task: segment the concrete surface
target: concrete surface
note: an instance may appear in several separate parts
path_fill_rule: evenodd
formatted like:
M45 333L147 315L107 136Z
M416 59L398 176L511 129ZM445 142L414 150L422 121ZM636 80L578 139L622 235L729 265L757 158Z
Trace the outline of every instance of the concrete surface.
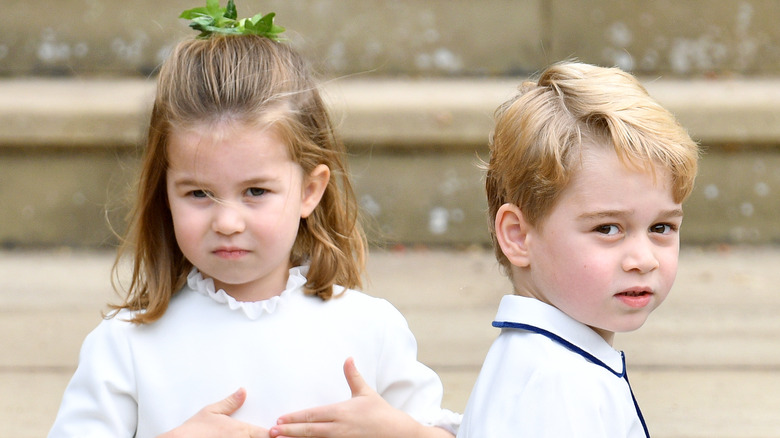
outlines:
M647 324L635 333L617 335L616 346L626 352L631 380L654 438L768 438L780 436L780 300L780 247L719 247L713 248L687 247L682 251L678 279L668 301L652 315ZM64 388L76 365L78 349L83 338L98 322L105 302L112 299L108 276L113 254L105 251L78 251L64 249L43 251L0 251L0 277L5 280L0 302L0 436L11 438L44 437L54 417ZM477 247L465 250L396 247L391 250L374 250L369 259L369 293L389 299L405 314L419 342L420 358L440 373L445 385L445 406L462 411L482 360L497 331L490 326L499 298L508 291L508 281L499 275L491 252Z
M313 57L328 75L423 75L428 76L473 75L510 75L532 72L553 61L572 57L605 65L617 65L639 73L673 75L682 77L704 75L773 75L780 69L780 53L775 49L780 30L776 25L780 4L772 0L711 1L707 0L485 0L477 2L466 0L242 0L236 3L240 17L276 11L278 23L289 29L284 35L305 53ZM195 33L177 16L182 10L206 4L204 0L136 0L132 2L117 0L30 0L10 2L0 20L0 75L98 75L143 76L154 70L175 41Z
M473 149L485 145L493 122L492 117L497 106L515 93L517 87L528 76L514 76L501 78L343 78L326 80L323 84L323 93L338 125L338 134L352 147L390 147L408 149ZM143 143L155 87L154 79L132 79L80 78L3 78L0 85L0 147L135 147ZM780 78L678 79L643 75L640 80L654 98L674 114L695 140L707 145L777 145L780 139Z
M479 158L485 159L487 138L492 124L492 113L499 103L512 95L521 77L499 79L343 79L324 84L340 132L349 148L352 174L362 207L373 222L371 237L384 241L432 244L487 244L484 222L485 200ZM126 207L124 201L132 186L154 86L149 80L0 79L0 207L0 245L6 247L55 246L104 246L116 241L111 227L121 231ZM686 242L780 243L780 230L775 223L780 211L780 79L681 80L644 78L650 93L675 114L705 148L696 189L686 206Z

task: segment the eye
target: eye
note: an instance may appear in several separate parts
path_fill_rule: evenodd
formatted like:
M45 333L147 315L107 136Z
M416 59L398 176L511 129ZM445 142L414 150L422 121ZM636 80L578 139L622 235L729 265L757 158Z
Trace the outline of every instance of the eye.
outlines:
M266 190L261 188L253 187L248 189L247 189L246 193L248 196L255 197L261 196L266 193Z
M653 224L650 228L650 232L655 233L664 234L668 234L674 231L676 231L677 227L675 225L666 223Z
M193 190L189 192L189 196L193 197L194 198L206 198L210 196L210 194L206 191L198 189L199 190Z
M618 226L613 224L604 224L606 225L601 225L597 226L594 230L595 232L607 235L614 235L618 233L620 231Z

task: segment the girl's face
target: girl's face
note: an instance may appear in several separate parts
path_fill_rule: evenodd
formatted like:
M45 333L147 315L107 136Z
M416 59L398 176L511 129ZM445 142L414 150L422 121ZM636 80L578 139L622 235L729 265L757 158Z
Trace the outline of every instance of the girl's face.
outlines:
M184 129L175 129L171 132L168 148L167 193L177 242L184 256L206 277L212 278L217 289L222 289L239 301L257 301L278 295L284 290L288 276L290 253L297 236L300 219L309 216L317 205L327 184L329 173L327 166L320 165L309 175L305 175L301 167L289 158L288 149L272 127L220 122L216 124L200 124Z
M518 292L535 297L556 307L575 319L591 327L611 343L614 333L638 329L668 295L676 275L679 245L679 230L682 220L682 206L673 200L670 173L657 166L655 177L649 172L631 170L620 161L614 151L604 148L591 147L584 150L581 165L548 216L543 219L540 227L529 227L525 242L528 250L528 265L519 278Z

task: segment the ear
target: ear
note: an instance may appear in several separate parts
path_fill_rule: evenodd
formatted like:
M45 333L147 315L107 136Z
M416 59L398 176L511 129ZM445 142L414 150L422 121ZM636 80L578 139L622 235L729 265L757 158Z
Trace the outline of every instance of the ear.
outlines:
M513 204L508 203L502 205L497 212L495 220L495 229L497 241L502 251L512 265L519 267L528 267L530 264L528 241L528 235L531 228L529 224L525 221L523 214L519 207Z
M304 186L302 191L301 214L301 218L309 217L319 203L329 182L330 176L330 170L328 166L324 164L320 164L314 168L310 174L305 177L304 182Z

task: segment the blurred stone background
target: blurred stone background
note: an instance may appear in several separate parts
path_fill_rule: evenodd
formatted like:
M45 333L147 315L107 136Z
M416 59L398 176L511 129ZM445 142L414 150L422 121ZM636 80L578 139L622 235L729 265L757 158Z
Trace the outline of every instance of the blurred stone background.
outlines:
M780 1L762 0L716 2L705 0L614 1L610 0L397 0L283 0L269 1L242 0L237 3L239 17L274 10L291 43L308 57L325 80L324 87L350 151L355 184L376 242L460 246L487 243L481 175L476 165L484 156L493 111L525 77L553 62L571 58L607 66L617 65L640 76L652 95L673 111L705 149L696 190L687 205L683 240L692 243L770 243L780 241L776 218L780 215L780 44ZM116 243L111 227L120 231L148 116L155 70L175 42L195 35L177 14L206 1L5 0L0 25L0 244L7 248L60 246L99 247Z
M388 299L404 313L419 342L421 359L443 376L446 407L461 411L496 331L490 325L499 297L510 291L489 250L480 159L485 157L494 108L513 94L519 82L552 62L572 58L607 66L617 65L638 75L653 96L674 113L704 149L696 188L685 207L684 244L674 293L639 332L619 336L617 348L627 351L633 386L655 438L766 438L778 436L780 294L776 294L780 259L780 33L780 2L771 0L602 0L387 0L237 0L240 17L274 10L290 41L322 72L323 87L348 148L355 185L375 242L392 250L371 249L368 292ZM0 16L0 277L8 281L0 300L0 437L43 437L52 423L63 389L75 368L82 339L98 322L106 301L115 301L109 280L116 230L121 232L148 120L156 69L175 42L195 35L178 16L181 10L205 4L205 0L3 0Z

